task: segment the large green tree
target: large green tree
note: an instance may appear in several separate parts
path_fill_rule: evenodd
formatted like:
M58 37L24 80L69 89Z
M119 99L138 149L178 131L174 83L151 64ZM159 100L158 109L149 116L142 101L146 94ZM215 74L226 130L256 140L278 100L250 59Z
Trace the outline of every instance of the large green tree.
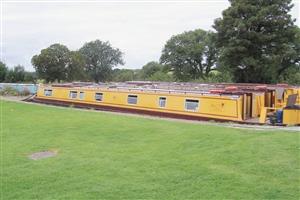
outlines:
M13 69L8 69L7 74L6 72L5 82L10 83L15 83L16 81L14 71Z
M32 63L37 73L38 77L46 80L46 82L52 82L57 81L59 82L63 80L70 81L79 80L85 80L86 78L84 71L85 60L83 56L77 51L70 51L66 46L59 44L54 44L49 47L45 49L43 49L39 55L35 55L32 59Z
M84 56L77 51L70 51L69 54L69 62L66 69L66 80L68 81L72 81L76 80L79 81L88 79L88 78L84 70L85 62Z
M19 65L18 65L11 69L8 69L7 74L6 72L5 82L13 83L22 82L24 81L25 77L25 68L23 66Z
M86 71L92 79L96 82L103 81L103 82L108 80L111 79L112 72L112 68L118 65L122 65L125 63L124 62L122 58L122 52L117 48L113 48L109 42L103 42L99 40L95 40L84 44L84 45L79 51L85 58L85 69Z
M37 79L36 72L31 72L25 71L24 82L29 83L36 83Z
M114 69L113 72L112 81L119 82L129 81L133 81L135 77L134 70L128 69Z
M295 46L295 50L297 51L292 52L293 54L298 53L298 57L297 55L293 55L289 58L294 58L294 61L293 59L289 60L290 59L286 59L284 60L289 62L285 63L287 66L291 66L287 69L282 73L281 73L279 81L284 82L291 84L295 84L300 85L300 45L300 28L297 28L296 39Z
M173 79L172 72L169 72L169 67L165 65L163 65L155 61L151 61L144 65L141 70L139 70L137 78L139 80L159 81L163 81L168 82L173 81Z
M289 12L293 6L290 0L229 0L231 6L222 12L223 17L215 20L214 28L217 30L217 45L220 49L220 65L232 73L236 82L261 82L263 83L276 82L281 74L290 68L294 68L299 61L300 53L296 46L298 45L296 39L297 29Z
M14 82L23 82L25 77L25 68L23 66L19 65L18 65L13 68L14 76Z
M201 78L205 79L209 73L215 66L217 58L217 50L214 43L214 33L206 31L199 29L193 31L185 32L181 34L173 36L167 42L164 47L160 60L161 63L167 65L174 73L174 75L177 80L184 81Z
M39 78L45 79L46 82L52 82L56 81L60 82L62 80L66 80L67 76L67 68L69 64L70 58L70 52L66 46L59 44L54 44L49 47L40 51L42 52L38 55L33 56L32 61L32 63L36 71Z
M162 71L163 71L164 67L163 65L157 62L153 61L149 62L143 66L140 72L140 77L142 80L146 80L150 78L151 76L157 72Z
M0 61L0 82L4 82L5 80L5 79L8 69L5 64L6 63L4 63Z

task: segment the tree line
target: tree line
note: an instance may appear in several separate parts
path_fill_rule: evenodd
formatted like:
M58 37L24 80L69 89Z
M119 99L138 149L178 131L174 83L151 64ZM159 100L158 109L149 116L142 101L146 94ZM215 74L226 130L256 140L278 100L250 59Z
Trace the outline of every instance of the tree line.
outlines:
M37 78L37 77L35 72L31 72L25 71L25 70L24 66L19 65L15 66L12 68L7 67L6 64L0 61L0 82L17 83L25 82L26 83L35 83Z
M61 44L54 44L43 50L31 60L36 72L36 78L49 82L92 81L96 82L142 80L161 81L188 81L211 82L225 82L268 83L285 82L295 84L300 84L300 29L295 25L295 21L289 13L293 6L290 0L230 0L230 6L222 12L222 17L215 20L213 25L214 31L207 31L200 29L185 32L171 37L164 45L159 61L150 61L140 69L117 69L119 65L124 65L123 54L118 48L114 48L110 43L97 40L85 43L80 49L74 51ZM19 71L18 68L11 71Z

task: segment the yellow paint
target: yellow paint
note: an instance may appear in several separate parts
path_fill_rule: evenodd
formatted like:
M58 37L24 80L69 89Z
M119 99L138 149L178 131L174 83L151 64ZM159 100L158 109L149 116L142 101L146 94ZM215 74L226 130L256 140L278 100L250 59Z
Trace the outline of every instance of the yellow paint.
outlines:
M264 124L266 122L266 118L269 112L270 113L271 113L277 110L278 110L278 108L272 107L263 107L261 110L259 121L259 123Z
M222 96L210 94L175 93L166 91L144 91L139 89L135 90L125 89L93 88L85 88L49 87L41 85L38 89L37 97L43 99L49 99L76 103L81 103L95 105L99 105L142 110L185 115L237 121L242 121L247 119L260 117L259 120L260 123L265 123L268 112L273 112L277 109L284 108L286 105L288 95L293 94L299 94L298 96L297 103L300 104L300 88L289 88L284 91L284 99L281 101L277 100L275 92L272 95L271 92L252 92L252 105L250 96L243 95L237 96L230 95L226 96ZM199 108L195 111L189 111L185 110L185 99L190 99L199 100ZM286 113L283 121L288 124L292 124L300 119L289 113L293 111L286 111ZM138 95L138 100L136 105L131 105L127 103L127 99L128 95ZM166 97L166 106L163 108L159 107L159 97ZM103 101L100 102L95 100L95 92L103 93ZM77 91L77 98L73 99L69 98L69 91ZM52 96L44 96L44 89L52 89ZM79 100L79 92L84 92L84 96L83 100ZM270 103L273 97L274 102Z
M264 106L261 110L259 121L259 123L264 124L266 120L267 112L267 108L265 107Z
M282 100L277 99L275 94L275 102L276 102L275 106L278 108L284 108L286 106L287 102L288 96L294 94L298 94L297 101L296 99L296 104L300 105L300 88L288 88L286 89L285 89L284 93L283 97L284 96Z
M300 110L298 109L299 110L293 109L284 109L283 112L283 124L290 125L300 125Z
M253 96L252 112L252 117L259 117L260 115L261 110L264 106L265 103L264 98L264 93L260 92L262 93L254 93Z
M183 94L163 92L145 91L138 90L132 91L127 89L121 90L116 89L94 88L77 88L55 87L48 87L40 86L37 93L38 98L57 100L71 102L75 102L96 105L104 105L123 108L128 108L169 113L188 115L193 116L206 117L229 120L242 121L243 100L242 96L227 96L211 95ZM190 99L199 100L199 108L195 111L189 111L185 110L185 99ZM138 95L138 100L136 105L129 105L127 102L128 95ZM166 97L166 107L162 108L159 107L159 97ZM100 102L95 100L95 92L103 93L103 101ZM78 91L77 99L69 99L69 91ZM44 89L52 89L52 96L44 96ZM84 100L79 100L79 93L80 91L84 92Z
M266 92L265 95L265 105L264 106L268 107L272 107L271 101L272 97L271 92Z

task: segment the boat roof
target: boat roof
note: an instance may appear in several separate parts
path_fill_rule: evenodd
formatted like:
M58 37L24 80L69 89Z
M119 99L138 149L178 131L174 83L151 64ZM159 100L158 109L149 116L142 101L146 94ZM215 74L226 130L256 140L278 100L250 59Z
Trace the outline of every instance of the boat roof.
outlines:
M183 82L163 82L141 81L128 81L126 82L115 82L103 83L81 82L77 82L58 84L47 85L49 86L56 87L64 87L78 89L95 89L116 90L121 91L119 90L146 92L176 93L187 94L201 94L199 95L208 94L215 94L234 95L238 95L252 93L259 93L269 91L274 91L278 89L287 89L291 88L300 89L300 86L293 86L286 84L270 84L248 83L205 83Z

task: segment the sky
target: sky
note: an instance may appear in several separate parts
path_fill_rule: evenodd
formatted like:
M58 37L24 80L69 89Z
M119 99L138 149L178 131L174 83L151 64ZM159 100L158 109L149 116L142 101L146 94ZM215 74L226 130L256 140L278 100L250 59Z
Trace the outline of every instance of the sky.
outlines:
M1 56L3 61L10 67L20 64L24 66L27 71L34 71L31 61L32 56L40 53L41 50L55 43L60 43L65 45L71 50L78 50L84 43L98 39L105 41L109 41L113 47L119 48L124 54L125 65L117 67L135 69L140 68L150 61L158 61L165 42L173 35L178 34L183 32L200 28L206 30L213 30L212 25L215 19L221 16L221 12L229 6L228 0L200 0L174 1L144 0L136 1L132 0L104 1L86 0L88 1L68 0L54 0L50 1L26 0L1 0L2 5L1 14L1 43L2 51ZM299 9L300 0L292 0L295 5L291 13L293 17L297 19L298 26L300 25L299 21L300 7Z

